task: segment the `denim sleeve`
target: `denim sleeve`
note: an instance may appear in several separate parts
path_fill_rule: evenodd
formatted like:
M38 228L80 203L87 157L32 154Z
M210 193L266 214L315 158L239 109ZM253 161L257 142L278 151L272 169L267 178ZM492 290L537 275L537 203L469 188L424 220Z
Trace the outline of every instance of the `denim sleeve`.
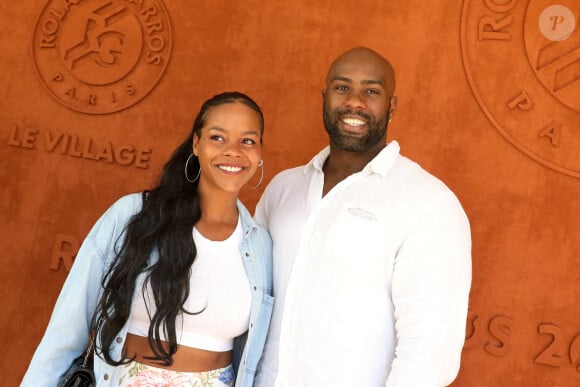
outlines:
M41 341L35 352L28 369L21 383L21 387L55 387L74 359L84 352L88 344L90 323L96 306L101 288L101 283L104 273L114 256L114 245L122 234L128 220L136 211L140 203L139 197L134 194L120 199L107 210L95 224L83 242L78 252L71 270L67 277L56 302L48 325Z

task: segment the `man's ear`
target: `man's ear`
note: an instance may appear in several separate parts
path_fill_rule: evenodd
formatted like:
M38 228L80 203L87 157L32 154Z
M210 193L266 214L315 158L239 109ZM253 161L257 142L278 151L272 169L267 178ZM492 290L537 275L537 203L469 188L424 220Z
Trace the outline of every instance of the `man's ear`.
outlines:
M322 89L321 92L323 99L325 98L326 94L326 89Z
M398 100L396 96L392 96L390 99L390 103L388 115L388 122L391 122L394 115L397 109Z

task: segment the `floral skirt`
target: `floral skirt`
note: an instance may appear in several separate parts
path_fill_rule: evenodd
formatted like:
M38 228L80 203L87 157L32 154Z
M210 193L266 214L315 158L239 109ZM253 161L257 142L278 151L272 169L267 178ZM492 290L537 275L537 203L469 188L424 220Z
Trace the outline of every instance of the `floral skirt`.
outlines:
M121 387L217 387L232 387L234 384L234 374L232 365L223 368L202 372L184 372L174 371L147 365L134 361L119 367L119 373L118 386Z

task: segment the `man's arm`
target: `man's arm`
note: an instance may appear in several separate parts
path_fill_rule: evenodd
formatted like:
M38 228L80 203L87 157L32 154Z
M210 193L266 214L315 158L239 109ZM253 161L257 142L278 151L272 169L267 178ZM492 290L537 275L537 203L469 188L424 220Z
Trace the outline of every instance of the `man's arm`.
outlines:
M446 192L427 205L420 211L395 260L392 289L392 295L395 312L395 327L397 334L397 344L394 358L386 386L391 387L411 386L438 387L450 384L457 376L464 339L469 294L471 283L471 242L469 222L459 202L451 192Z

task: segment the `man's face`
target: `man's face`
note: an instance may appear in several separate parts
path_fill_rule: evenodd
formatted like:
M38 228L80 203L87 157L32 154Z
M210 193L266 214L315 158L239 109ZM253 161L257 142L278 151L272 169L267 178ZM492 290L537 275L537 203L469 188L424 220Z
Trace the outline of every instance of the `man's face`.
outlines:
M356 152L364 151L368 149L382 141L384 143L388 119L386 110L381 114L375 116L371 113L350 108L337 107L332 109L326 97L323 106L323 119L325 127L333 144L342 150Z
M389 80L382 62L372 58L355 56L345 58L334 63L329 72L327 79L327 88L324 94L323 113L323 121L332 143L341 150L356 152L361 152L378 145L383 146L386 140L386 129L388 123L392 85L388 84Z

